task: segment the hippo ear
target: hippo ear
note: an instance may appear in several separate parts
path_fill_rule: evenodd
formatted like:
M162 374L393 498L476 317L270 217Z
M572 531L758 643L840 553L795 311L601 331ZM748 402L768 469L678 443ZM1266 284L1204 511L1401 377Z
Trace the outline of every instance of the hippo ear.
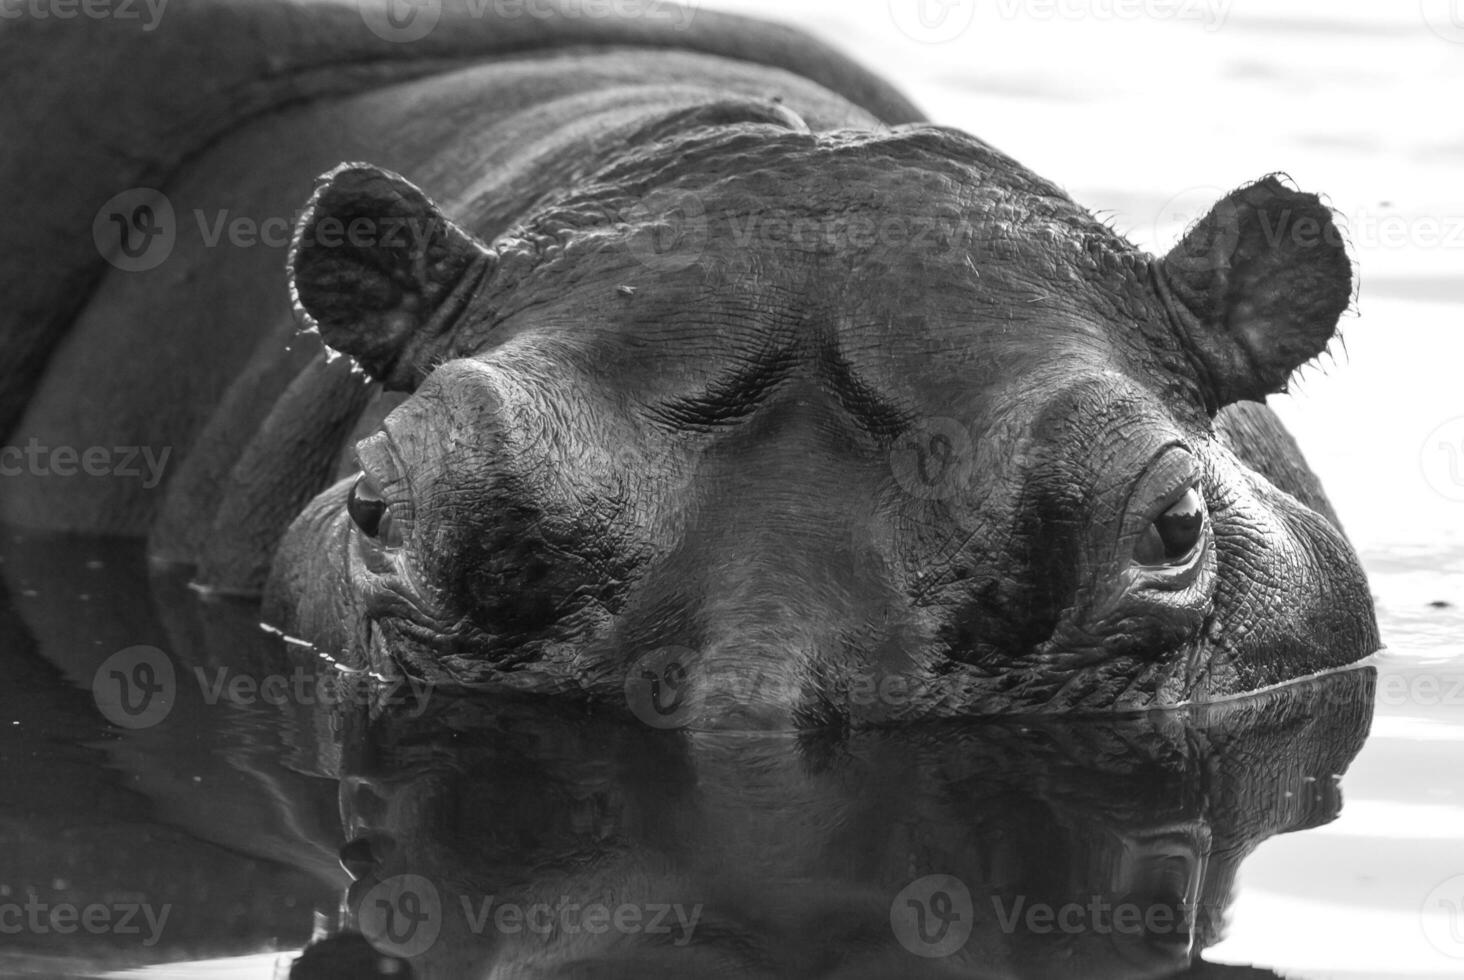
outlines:
M1234 191L1217 204L1156 267L1157 282L1177 320L1186 347L1196 361L1212 414L1224 405L1243 400L1261 400L1283 389L1293 371L1325 350L1352 295L1351 266L1343 239L1330 210L1314 195L1290 189L1273 176Z
M353 357L367 373L391 389L412 391L442 356L451 339L455 322L479 283L493 268L493 255L486 246L453 224L419 188L397 175L365 164L344 164L324 176L296 228L289 261L290 286L297 311L330 348Z

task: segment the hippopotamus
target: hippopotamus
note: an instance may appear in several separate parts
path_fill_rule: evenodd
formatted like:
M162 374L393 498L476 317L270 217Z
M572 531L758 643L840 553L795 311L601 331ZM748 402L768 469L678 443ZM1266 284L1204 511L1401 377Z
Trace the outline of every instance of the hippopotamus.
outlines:
M199 592L258 597L266 624L346 665L453 689L606 702L696 729L792 729L996 712L1103 712L1216 700L1359 661L1380 645L1366 577L1315 476L1265 400L1329 347L1354 292L1348 248L1323 200L1273 173L1228 193L1163 256L1143 252L1052 184L978 137L928 122L897 90L809 36L743 18L656 6L633 18L590 17L570 0L520 9L463 2L412 6L206 2L171 9L148 31L124 20L19 18L0 25L0 62L17 67L3 116L13 220L0 230L0 279L6 286L0 424L10 455L0 519L20 528L145 537L157 563L192 565ZM159 463L154 480L127 477L122 451Z

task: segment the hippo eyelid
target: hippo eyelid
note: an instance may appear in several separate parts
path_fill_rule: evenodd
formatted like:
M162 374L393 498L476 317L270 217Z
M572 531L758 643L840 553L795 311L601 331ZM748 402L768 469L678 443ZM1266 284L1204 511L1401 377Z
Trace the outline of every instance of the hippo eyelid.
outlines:
M354 529L375 545L390 552L400 551L406 544L415 515L414 499L406 468L402 463L388 431L380 430L358 442L355 454L359 473L347 496L346 510Z
M1210 513L1204 491L1199 460L1189 448L1180 442L1170 442L1155 452L1131 491L1115 544L1117 561L1146 571L1145 575L1161 581L1164 577L1182 576L1193 570L1202 559L1209 546ZM1158 562L1141 560L1139 552L1145 548L1145 540L1171 510L1192 497L1201 521L1194 544L1186 553Z
M1188 491L1193 489L1204 499L1199 459L1183 442L1174 441L1165 444L1152 453L1131 490L1125 508L1125 513L1146 524L1156 519L1181 500Z
M389 502L410 500L413 496L409 473L388 431L383 429L361 440L356 446L355 455L358 469L370 475Z

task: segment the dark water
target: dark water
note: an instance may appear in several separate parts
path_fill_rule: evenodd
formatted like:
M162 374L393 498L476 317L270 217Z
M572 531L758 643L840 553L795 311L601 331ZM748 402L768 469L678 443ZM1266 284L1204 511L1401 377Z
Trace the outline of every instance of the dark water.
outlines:
M364 683L258 629L252 605L200 598L180 577L152 576L134 545L6 536L0 637L9 669L0 700L0 768L8 778L0 818L0 974L274 977L311 938L359 928L379 950L407 957L417 977L1275 977L1234 966L1188 967L1203 951L1297 925L1271 921L1247 938L1226 923L1244 908L1249 866L1277 835L1323 836L1343 812L1352 767L1371 730L1393 765L1418 767L1460 758L1456 739L1407 730L1393 686L1413 674L1383 662L1209 707L1101 719L977 721L853 735L738 735L674 732L536 703L473 703ZM1406 835L1363 824L1371 840L1320 837L1330 873L1367 866ZM344 958L370 951L340 941L316 947ZM1400 735L1425 753L1400 760L1390 749ZM1286 885L1305 895L1317 889L1293 876Z

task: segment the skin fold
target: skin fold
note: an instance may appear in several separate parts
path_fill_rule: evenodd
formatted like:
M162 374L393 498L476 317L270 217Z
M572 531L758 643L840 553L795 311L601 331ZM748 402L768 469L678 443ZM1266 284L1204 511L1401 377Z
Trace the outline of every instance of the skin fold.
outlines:
M1163 258L1142 253L1047 182L975 137L927 123L870 75L812 44L791 50L762 27L728 18L686 37L598 25L593 39L546 20L531 52L507 47L478 22L444 65L440 39L393 46L366 78L306 92L251 82L272 111L211 115L218 137L193 151L167 133L145 153L181 220L170 258L153 272L103 274L67 327L17 347L49 362L10 430L10 443L173 446L178 460L159 489L21 477L8 486L0 516L24 526L148 535L157 559L194 565L201 588L263 595L268 622L354 665L447 687L540 693L671 710L677 725L701 729L779 729L1002 711L1104 711L1216 699L1355 662L1379 646L1366 580L1313 475L1263 400L1328 345L1353 293L1350 261L1326 206L1270 176L1230 193ZM221 206L231 217L290 218L289 248L209 241ZM321 76L366 36L359 25L288 54ZM273 25L282 7L213 8ZM73 280L84 281L88 264L67 253ZM179 22L201 32L208 13Z

